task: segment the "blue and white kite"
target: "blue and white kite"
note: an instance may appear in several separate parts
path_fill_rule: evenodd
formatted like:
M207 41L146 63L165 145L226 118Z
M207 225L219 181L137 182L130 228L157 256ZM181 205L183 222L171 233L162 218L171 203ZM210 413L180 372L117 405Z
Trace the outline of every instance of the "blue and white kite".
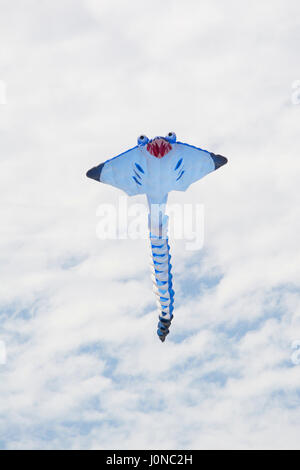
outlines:
M130 196L141 194L147 194L149 209L149 226L152 257L151 269L153 282L159 310L159 320L157 334L163 343L169 332L169 328L173 317L174 292L172 288L172 278L168 239L168 217L165 213L165 208L169 191L173 190L184 191L194 182L227 163L226 158L188 144L177 141L175 133L171 132L165 137L156 137L150 141L144 134L140 136L135 147L89 170L86 175L94 180L109 184L123 190Z

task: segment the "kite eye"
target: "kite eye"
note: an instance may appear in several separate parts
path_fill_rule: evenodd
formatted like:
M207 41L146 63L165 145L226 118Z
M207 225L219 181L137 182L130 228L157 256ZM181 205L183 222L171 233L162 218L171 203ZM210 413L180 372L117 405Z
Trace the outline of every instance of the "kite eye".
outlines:
M164 138L170 143L172 143L176 142L176 134L173 132L169 132L167 136Z
M144 145L148 143L149 141L148 137L147 137L144 135L140 135L138 138L137 143L138 141L138 145Z

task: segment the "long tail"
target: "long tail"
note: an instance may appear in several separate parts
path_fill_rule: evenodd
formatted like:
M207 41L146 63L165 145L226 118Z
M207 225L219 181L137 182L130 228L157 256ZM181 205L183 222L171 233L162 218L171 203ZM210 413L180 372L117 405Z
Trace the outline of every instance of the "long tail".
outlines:
M173 316L174 292L172 288L172 277L171 270L172 266L170 262L171 257L169 253L170 246L169 248L167 233L167 217L165 220L165 229L158 234L154 234L150 232L150 238L152 257L151 266L153 285L153 289L157 297L157 303L159 310L159 320L157 332L160 340L164 342L166 337L169 333L169 329Z

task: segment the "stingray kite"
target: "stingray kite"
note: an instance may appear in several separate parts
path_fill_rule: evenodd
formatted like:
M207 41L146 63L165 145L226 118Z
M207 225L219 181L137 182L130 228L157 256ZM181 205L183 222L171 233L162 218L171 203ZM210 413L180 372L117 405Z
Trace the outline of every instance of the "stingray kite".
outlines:
M151 269L153 283L159 309L159 320L157 333L162 343L168 334L173 315L174 293L172 286L172 278L168 239L168 217L165 213L165 208L169 191L173 190L184 191L194 182L227 163L227 158L182 142L178 142L175 133L171 132L165 137L156 137L150 140L144 135L139 136L136 146L105 162L89 170L86 175L90 178L116 187L124 191L130 196L141 194L147 194L149 209L149 227L152 257Z

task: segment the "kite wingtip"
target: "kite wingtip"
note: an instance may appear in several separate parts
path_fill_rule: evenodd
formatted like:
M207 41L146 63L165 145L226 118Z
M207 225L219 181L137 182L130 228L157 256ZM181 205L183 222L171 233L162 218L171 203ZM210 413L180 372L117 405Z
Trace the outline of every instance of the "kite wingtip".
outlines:
M94 167L87 171L86 176L89 178L96 180L96 181L100 181L100 178L101 174L104 164L104 162L96 167Z
M213 159L215 166L215 170L226 164L227 164L228 160L227 158L221 155L215 155L214 153L210 153L212 159Z

